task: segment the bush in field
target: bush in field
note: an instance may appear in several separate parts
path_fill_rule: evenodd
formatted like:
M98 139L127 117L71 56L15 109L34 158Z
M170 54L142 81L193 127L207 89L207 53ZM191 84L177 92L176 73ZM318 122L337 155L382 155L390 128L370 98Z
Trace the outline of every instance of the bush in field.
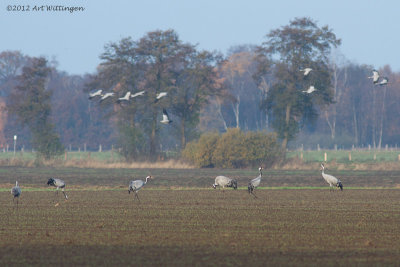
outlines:
M231 128L233 129L228 129L226 133L222 134L217 143L214 150L213 154L215 162L215 167L230 168L236 168L245 167L247 161L245 157L246 155L245 138L245 134L237 128Z
M189 143L182 152L183 158L200 167L239 168L260 165L266 168L271 166L275 163L280 160L283 154L279 144L275 135L263 132L251 132L245 133L238 129L228 129L227 132L221 135L217 133L209 133L202 135L198 141Z
M282 150L280 145L277 140L276 134L261 132L247 132L245 138L245 150L246 152L244 157L247 159L246 166L252 166L261 165L265 168L268 168L272 166L283 158L284 153Z
M213 154L215 147L220 136L218 133L208 133L201 135L200 139L196 142L191 142L187 144L185 148L182 152L182 156L186 159L200 167L214 167Z

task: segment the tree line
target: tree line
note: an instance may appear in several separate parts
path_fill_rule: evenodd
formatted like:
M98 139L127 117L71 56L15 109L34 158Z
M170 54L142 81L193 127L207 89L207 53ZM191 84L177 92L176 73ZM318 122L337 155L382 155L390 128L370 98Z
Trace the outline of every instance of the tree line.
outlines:
M109 148L113 145L128 159L156 159L166 150L182 150L188 142L197 140L202 133L213 131L225 132L230 128L239 128L244 131L275 131L284 148L301 144L331 147L336 144L348 147L370 144L378 148L386 144L396 145L399 141L398 102L399 96L399 73L393 73L388 65L379 71L389 78L390 83L386 86L373 85L368 78L373 67L347 61L337 50L341 42L328 26L319 27L316 22L308 18L296 18L287 25L270 31L265 37L265 42L258 45L244 45L232 47L225 56L219 53L199 50L196 46L182 41L174 30L149 32L136 41L129 37L106 44L100 57L101 63L94 74L72 75L57 70L57 63L41 58L33 58L16 51L5 51L0 54L0 145L4 148L17 133L19 142L38 151L44 148L44 157L51 157L53 153L60 153L63 147L97 149L99 144ZM128 91L134 92L145 91L145 97L133 100L127 104L120 104L113 100L101 102L88 100L88 93L96 89L115 92L115 98L121 97ZM160 125L162 109L167 109L174 122L170 125ZM159 92L167 92L169 96L157 102L153 101ZM312 84L318 90L309 95L302 91ZM314 69L306 78L300 70L307 67Z

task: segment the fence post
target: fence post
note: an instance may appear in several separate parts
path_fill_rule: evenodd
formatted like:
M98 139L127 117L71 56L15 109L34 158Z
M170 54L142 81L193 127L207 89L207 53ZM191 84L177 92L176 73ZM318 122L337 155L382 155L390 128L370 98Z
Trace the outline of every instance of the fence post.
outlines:
M376 153L374 151L374 155L373 158L375 162L376 160Z
M351 151L350 153L349 151L349 161L352 161Z
M301 151L300 158L303 162L303 151Z
M102 152L102 145L100 143L99 148L99 152Z
M324 156L324 161L327 162L327 153L325 151Z

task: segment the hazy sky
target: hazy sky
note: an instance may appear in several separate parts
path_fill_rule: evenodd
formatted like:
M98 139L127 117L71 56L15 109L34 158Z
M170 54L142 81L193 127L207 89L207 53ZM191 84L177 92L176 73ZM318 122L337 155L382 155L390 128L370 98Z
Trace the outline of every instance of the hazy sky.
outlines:
M71 74L93 73L100 62L99 55L103 52L105 43L118 42L121 38L131 36L135 41L144 36L147 32L159 29L163 30L174 29L182 41L197 44L199 49L215 50L225 53L231 46L243 44L260 44L265 40L265 36L271 30L288 24L293 18L307 16L317 21L319 26L329 25L337 36L343 40L340 50L348 60L361 64L369 64L376 68L382 67L387 64L391 66L393 71L400 71L400 1L392 0L278 0L140 0L0 0L0 51L11 50L18 50L29 56L45 56L50 59L55 57L59 64L58 68ZM35 5L39 7L43 5L81 6L86 10L72 13L66 12L32 11ZM29 5L31 11L6 11L9 5Z

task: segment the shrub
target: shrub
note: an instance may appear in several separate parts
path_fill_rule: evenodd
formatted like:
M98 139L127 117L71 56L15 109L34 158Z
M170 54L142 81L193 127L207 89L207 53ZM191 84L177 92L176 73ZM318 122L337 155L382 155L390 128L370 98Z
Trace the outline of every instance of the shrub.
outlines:
M201 135L200 139L196 142L191 142L187 144L185 148L182 152L182 156L186 159L200 167L214 167L213 154L215 147L220 135L217 133L208 133Z
M199 167L239 168L260 165L266 168L270 167L281 159L283 154L275 134L260 132L251 132L245 133L238 129L228 129L227 132L221 135L217 133L209 133L203 134L197 142L188 143L186 147L182 152L182 157Z
M226 131L219 139L215 147L213 154L215 162L215 167L230 168L238 168L245 167L246 163L246 157L245 159L246 152L245 141L245 137L244 133L237 128L233 128Z

